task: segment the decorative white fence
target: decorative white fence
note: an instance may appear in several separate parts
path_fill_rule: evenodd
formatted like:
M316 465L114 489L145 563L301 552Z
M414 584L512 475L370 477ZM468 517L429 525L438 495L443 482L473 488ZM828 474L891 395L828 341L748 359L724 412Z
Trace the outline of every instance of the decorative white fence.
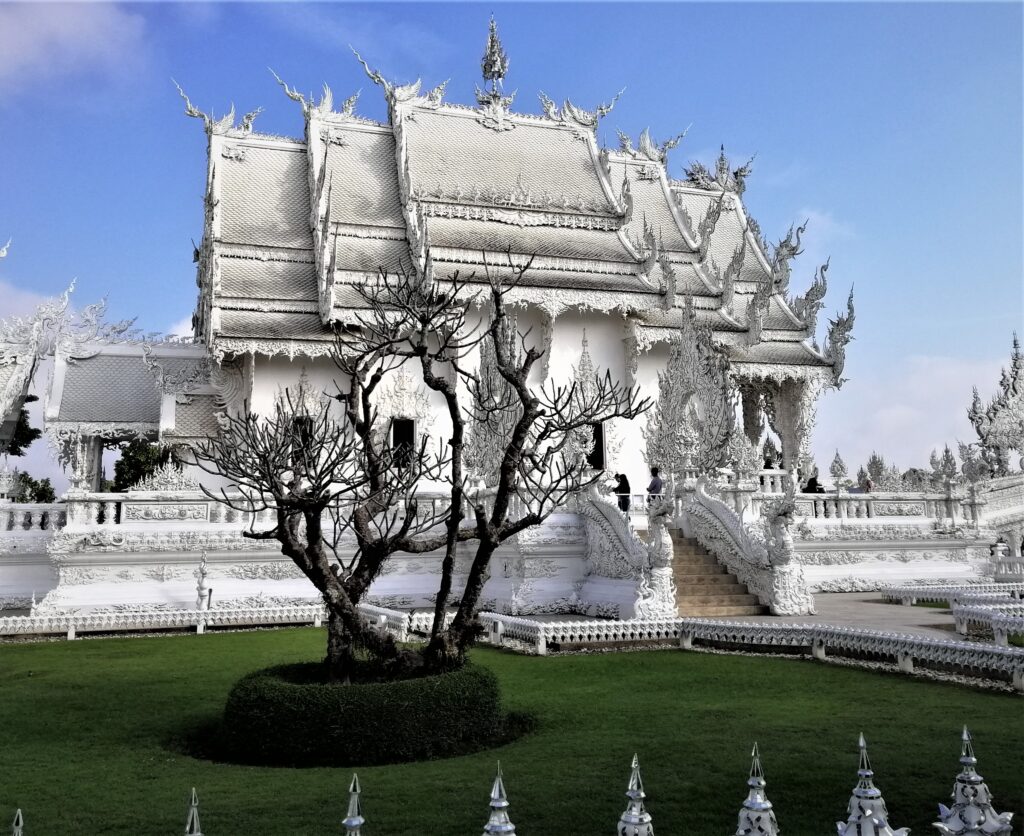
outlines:
M538 655L546 655L551 645L570 648L648 642L677 641L681 648L690 649L697 643L723 644L767 651L798 647L807 649L816 659L824 659L827 654L883 657L893 659L903 672L913 672L915 665L963 671L978 676L1011 681L1016 689L1024 691L1024 649L936 639L898 633L837 626L776 624L759 621L736 622L713 619L642 619L626 621L537 621L487 612L479 614L486 631L484 640L494 645L516 647L517 643L529 644Z
M960 827L965 823L984 823L984 833L1009 834L1012 828L1012 813L997 813L993 806L992 795L977 769L972 737L965 726L962 735L960 770L954 779L951 808L939 803L939 821L934 825L944 833L982 833L981 829ZM862 733L859 738L859 765L856 784L846 808L846 820L834 823L840 836L853 836L866 833L905 833L903 829L894 831L887 820L888 814L881 790L875 784L865 739ZM756 742L753 747L746 799L739 808L737 833L778 836L779 830L773 806L766 794L766 783ZM634 754L625 794L627 801L613 832L624 836L654 836L653 815L648 809L638 758ZM491 787L488 804L489 811L482 833L515 836L516 830L500 764ZM345 836L360 836L365 823L359 777L354 773L350 783L346 814L341 823ZM193 787L189 801L184 832L188 836L202 836L198 795ZM15 814L12 829L13 836L25 836L27 824L20 808Z
M65 521L65 505L57 503L47 504L25 503L1 503L0 508L0 535L30 531L49 531L64 525Z
M1024 583L980 583L974 584L919 586L907 586L889 587L881 590L883 601L898 602L906 606L921 602L926 603L945 603L950 606L960 597L981 594L998 596L1003 594L1008 599L1015 597L1024 599Z

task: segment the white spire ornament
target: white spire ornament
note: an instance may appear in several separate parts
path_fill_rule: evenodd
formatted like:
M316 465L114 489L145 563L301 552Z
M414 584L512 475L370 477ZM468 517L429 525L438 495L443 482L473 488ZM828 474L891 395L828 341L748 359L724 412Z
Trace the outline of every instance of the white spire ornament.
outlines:
M860 760L858 772L858 782L853 791L848 807L848 821L836 823L838 836L907 836L910 832L908 828L892 829L887 820L887 810L881 791L873 785L873 774L867 752L866 742L862 733L859 738Z
M24 824L22 812L19 807L16 811L12 825L12 831L11 829L12 836L24 836L24 829L23 831Z
M627 790L625 794L629 800L626 809L620 817L617 828L617 836L653 836L654 832L651 815L646 811L644 804L645 794L640 773L637 754L634 754L631 767L631 774Z
M736 836L778 836L779 830L772 804L767 798L765 792L765 783L757 743L755 742L751 753L752 761L748 783L748 794L739 813Z
M198 798L195 788L193 786L191 794L190 806L185 828L185 836L202 836L201 826L199 821Z
M489 805L491 810L489 818L484 828L483 836L489 836L489 834L515 834L515 827L508 815L507 809L509 805L503 783L501 767L499 761L496 775L492 787Z
M969 834L1010 834L1012 830L1012 813L997 813L992 806L992 797L984 780L976 771L977 762L974 753L971 735L965 725L963 729L960 763L962 767L955 780L952 795L954 802L952 809L939 803L940 822L932 824L943 836L965 836Z
M353 773L349 791L349 801L346 816L342 823L345 828L345 832L346 836L360 836L362 825L366 822L361 813L361 809L360 796L361 790L357 774Z

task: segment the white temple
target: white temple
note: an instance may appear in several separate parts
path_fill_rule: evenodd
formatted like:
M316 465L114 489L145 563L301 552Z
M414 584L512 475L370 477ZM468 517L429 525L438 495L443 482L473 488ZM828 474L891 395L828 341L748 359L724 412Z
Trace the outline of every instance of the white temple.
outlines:
M811 473L809 446L818 396L840 384L854 317L852 294L831 323L820 323L828 264L818 267L802 295L790 289L803 226L771 247L742 202L750 165L734 167L723 153L710 168L692 163L681 180L670 177L665 156L683 137L656 143L646 130L614 149L601 148L596 129L616 100L589 110L541 95L542 115L515 112L501 85L509 64L492 27L484 64L485 85L473 106L445 102L446 86L396 85L362 64L387 101L388 119L383 124L357 115L357 94L336 105L329 87L317 103L280 84L302 110L302 139L260 134L251 115L213 119L186 102L186 114L203 119L208 147L203 239L194 256L198 265L194 342L152 339L131 332L129 323L102 325L96 309L69 320L66 297L32 318L0 327L0 442L10 433L40 357L53 355L54 368L45 403L46 432L70 474L71 490L54 507L0 506L0 566L0 604L50 611L192 604L200 555L206 552L214 602L310 599L316 592L275 546L241 539L244 521L200 492L198 471L167 468L125 494L99 493L103 446L139 436L177 449L185 461L189 445L218 432L218 412L269 411L282 390L304 380L331 392L333 331L353 322L363 299L353 288L400 267L423 276L484 276L533 259L525 281L510 293L520 329L547 352L535 379L570 380L582 369L602 369L661 402L661 422L702 418L715 398L738 410L742 432L727 438L726 469L701 479L682 448L653 461L653 416L612 421L595 432L594 467L628 475L634 494L642 494L652 464L673 477L676 493L664 516L672 535L650 547L635 532L647 526L643 496L627 520L607 497L593 491L502 548L484 596L486 608L512 613L560 612L598 615L808 613L815 590L868 589L890 580L965 579L989 570L990 544L1002 533L1017 556L1024 527L1024 476L912 494L829 494L787 497L784 491L798 470ZM377 398L381 416L443 439L447 420L442 404L410 375L399 375ZM427 606L436 588L437 560L412 556L395 561L371 589L370 600L400 608ZM673 375L692 382L685 414L673 412L663 390ZM759 451L769 435L782 451L778 468L762 469ZM723 358L719 379L700 369L704 350Z

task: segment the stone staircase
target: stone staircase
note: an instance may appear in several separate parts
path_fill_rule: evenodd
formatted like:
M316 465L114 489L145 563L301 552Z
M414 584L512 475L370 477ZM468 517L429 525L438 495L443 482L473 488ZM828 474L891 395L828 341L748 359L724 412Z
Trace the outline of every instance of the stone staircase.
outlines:
M760 604L755 596L749 593L746 587L699 544L696 540L683 537L679 531L673 531L673 573L676 590L676 602L678 615L682 617L707 617L751 615L769 615L769 608Z

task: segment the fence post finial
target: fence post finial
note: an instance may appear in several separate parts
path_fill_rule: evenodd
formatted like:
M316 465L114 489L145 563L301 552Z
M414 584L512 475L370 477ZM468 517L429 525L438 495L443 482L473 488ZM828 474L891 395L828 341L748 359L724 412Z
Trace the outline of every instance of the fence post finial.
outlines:
M199 803L196 790L193 786L191 793L191 797L189 810L185 828L185 836L202 836L198 807Z
M849 801L847 822L836 822L838 836L859 836L863 833L871 832L880 836L907 836L910 832L908 828L893 829L887 822L887 809L881 792L873 783L873 773L867 751L867 745L862 732L859 737L860 758L858 772L858 782Z
M951 809L939 803L939 822L932 824L943 836L958 836L962 834L991 834L995 836L1009 835L1012 831L1012 813L997 813L992 806L992 796L982 777L976 771L977 761L973 748L972 738L966 726L963 727L960 759L961 771L956 777L952 793L954 803Z
M644 804L645 794L639 769L638 756L634 754L631 766L631 774L626 793L628 800L627 807L620 817L617 832L621 836L653 836L654 832L651 815L646 811Z
M359 780L357 774L353 773L349 789L349 801L346 816L342 823L345 828L345 832L346 836L360 836L362 826L365 822L364 818L361 814L361 807L360 796L361 790Z
M779 832L778 826L771 802L766 797L765 788L766 784L760 760L758 746L755 741L751 755L752 760L749 778L747 783L749 788L747 796L740 811L736 836L778 836Z
M497 773L492 786L489 805L491 810L488 821L484 828L484 836L492 834L506 834L510 836L515 836L515 827L508 815L507 809L509 804L503 782L501 767L498 762Z

